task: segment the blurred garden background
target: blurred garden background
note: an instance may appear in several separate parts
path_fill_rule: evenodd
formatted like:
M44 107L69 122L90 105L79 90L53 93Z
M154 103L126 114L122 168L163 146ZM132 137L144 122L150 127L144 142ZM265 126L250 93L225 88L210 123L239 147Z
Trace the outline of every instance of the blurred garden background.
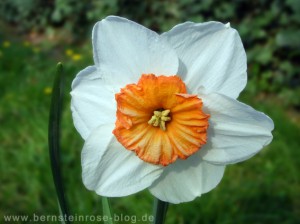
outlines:
M252 0L215 1L209 0L159 0L155 1L113 0L78 1L72 0L0 0L0 223L4 223L4 215L58 215L59 211L50 166L47 142L47 130L49 109L56 64L60 61L64 64L66 78L65 101L62 128L62 147L63 175L67 198L72 215L102 215L101 198L94 193L87 190L82 184L80 157L83 141L73 126L70 109L70 85L77 72L92 64L91 32L93 24L108 15L121 15L142 24L158 32L163 32L184 21L203 22L213 20L231 24L240 34L248 56L248 84L239 99L257 109L266 113L275 121L274 141L256 156L245 162L227 167L224 178L217 188L192 202L169 206L166 224L198 223L209 224L263 224L268 223L293 224L300 223L300 80L300 0ZM114 213L141 216L152 213L152 196L146 191L128 197L111 200ZM119 223L131 223L125 221Z

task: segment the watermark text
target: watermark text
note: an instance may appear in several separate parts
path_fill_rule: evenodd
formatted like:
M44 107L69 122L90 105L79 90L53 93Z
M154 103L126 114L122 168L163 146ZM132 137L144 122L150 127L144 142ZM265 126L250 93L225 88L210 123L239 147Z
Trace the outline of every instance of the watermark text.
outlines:
M114 214L110 217L105 215L77 215L79 214L72 215L66 216L68 215L47 215L33 214L32 216L26 215L4 215L3 220L6 222L60 222L64 222L68 221L73 222L106 222L111 220L116 223L120 222L135 223L139 223L143 222L147 223L152 222L154 221L154 217L153 215L145 214L140 216L134 215L127 215L120 213L122 214Z

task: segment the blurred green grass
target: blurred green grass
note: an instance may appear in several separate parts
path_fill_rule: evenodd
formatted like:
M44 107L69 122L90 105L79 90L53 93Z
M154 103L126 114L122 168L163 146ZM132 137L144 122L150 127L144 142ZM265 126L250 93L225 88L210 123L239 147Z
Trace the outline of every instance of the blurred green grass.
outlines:
M188 20L201 21L216 18L223 20L233 17L233 25L237 23L237 28L246 47L249 60L249 83L239 99L255 108L268 114L275 122L274 139L272 143L252 159L226 168L225 176L217 188L192 202L170 206L166 224L178 223L257 224L274 223L293 224L300 223L300 185L299 181L300 159L300 128L299 97L297 88L290 86L297 81L300 70L295 61L299 55L299 48L290 49L286 48L291 42L283 42L284 48L276 46L276 39L282 40L286 34L285 30L290 30L285 19L290 9L280 14L280 28L271 26L278 15L273 3L284 4L276 1L269 5L263 1L253 1L268 10L256 9L240 22L235 15L236 8L246 7L248 3L241 1L231 6L224 2L219 6L213 8L213 17L206 13L217 4L207 0L200 8L187 6L194 1L180 1L183 8L192 15L180 13L179 6L172 1L166 11L168 15L165 21L162 14L156 14L165 2L156 3L145 9L158 16L147 21L143 10L136 12L132 6L125 7L127 1L121 0L121 14L141 22L154 29L162 31L168 29L179 21ZM40 44L34 44L17 37L11 38L10 31L4 36L0 36L0 188L0 223L4 222L3 215L59 215L56 195L51 174L47 143L47 128L52 84L54 80L55 68L58 61L63 62L67 78L62 128L62 146L63 176L72 215L101 215L101 198L84 187L81 178L81 169L80 156L83 142L73 126L70 110L70 85L77 72L89 65L93 64L90 41L82 40L80 45L59 44L45 41ZM116 198L112 200L113 211L117 214L135 215L140 217L146 214L150 215L152 211L152 196L145 191L125 198ZM290 17L294 27L298 24L296 15ZM296 1L288 0L289 5L294 5ZM199 11L204 13L200 16L196 16ZM256 15L263 11L262 17ZM93 11L99 20L97 12Z

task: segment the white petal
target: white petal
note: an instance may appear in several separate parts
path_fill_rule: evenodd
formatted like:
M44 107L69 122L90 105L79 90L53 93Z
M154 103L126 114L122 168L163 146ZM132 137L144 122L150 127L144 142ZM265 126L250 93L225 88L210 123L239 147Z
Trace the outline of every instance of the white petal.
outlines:
M190 157L186 160L178 160L174 163L166 167L163 173L160 178L155 181L153 185L149 188L150 192L156 197L163 201L164 201L176 204L191 201L202 194L207 192L211 190L216 187L222 178L226 166L210 164L202 160L198 152L196 154Z
M82 169L83 171L82 176L84 184L89 190L93 190L100 195L110 197L119 197L129 195L135 193L144 189L151 185L162 173L162 167L146 163L138 158L134 153L125 149L115 138L112 133L114 126L113 124L99 126L93 131L86 141L82 153Z
M230 164L239 162L247 159L253 156L261 150L265 146L271 142L272 136L271 132L274 128L274 123L268 116L263 113L259 112L248 106L235 100L220 94L209 94L207 95L201 95L203 102L203 108L205 112L210 114L210 124L208 134L208 142L200 151L203 160L218 164Z
M90 66L83 70L77 75L72 84L72 90L71 94L72 98L71 103L71 107L74 124L77 130L85 140L88 137L93 129L102 124L109 123L114 123L116 119L116 102L114 96L114 94L103 81L100 73L95 66Z
M186 22L175 27L162 35L176 50L180 61L180 65L178 74L182 76L191 93L195 93L200 86L203 86L211 92L217 92L233 98L236 98L246 85L247 79L246 68L247 70L245 51L238 33L227 25L217 22L210 22L197 24L190 22Z
M136 23L121 17L110 16L96 24L93 30L93 37L94 59L96 66L101 68L106 79L115 86L116 92L127 84L136 83L142 74L146 74L153 73L157 75L173 75L177 74L178 66L178 59L175 50L164 40L162 40L158 34Z

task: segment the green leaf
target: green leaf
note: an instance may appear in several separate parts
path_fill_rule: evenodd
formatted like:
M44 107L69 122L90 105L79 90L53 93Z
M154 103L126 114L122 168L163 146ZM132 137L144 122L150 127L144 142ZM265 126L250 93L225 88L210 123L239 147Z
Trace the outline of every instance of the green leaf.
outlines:
M64 86L64 82L63 67L61 63L57 63L56 75L54 83L51 103L49 120L48 133L48 140L50 159L53 178L60 207L61 212L64 217L69 217L69 211L65 197L60 162L60 132L61 116L63 101ZM67 219L68 220L64 220L67 224L71 222Z
M102 201L103 213L103 217L107 217L107 219L103 219L104 223L107 224L113 224L111 209L109 198L105 197L102 197Z
M278 34L277 32L276 38L276 42L279 47L283 47L298 48L300 47L299 37L300 35L300 30L298 29L290 29L286 30L281 30Z
M166 202L160 200L156 198L154 204L154 220L153 224L163 224L165 221L166 216L169 204L170 203Z

